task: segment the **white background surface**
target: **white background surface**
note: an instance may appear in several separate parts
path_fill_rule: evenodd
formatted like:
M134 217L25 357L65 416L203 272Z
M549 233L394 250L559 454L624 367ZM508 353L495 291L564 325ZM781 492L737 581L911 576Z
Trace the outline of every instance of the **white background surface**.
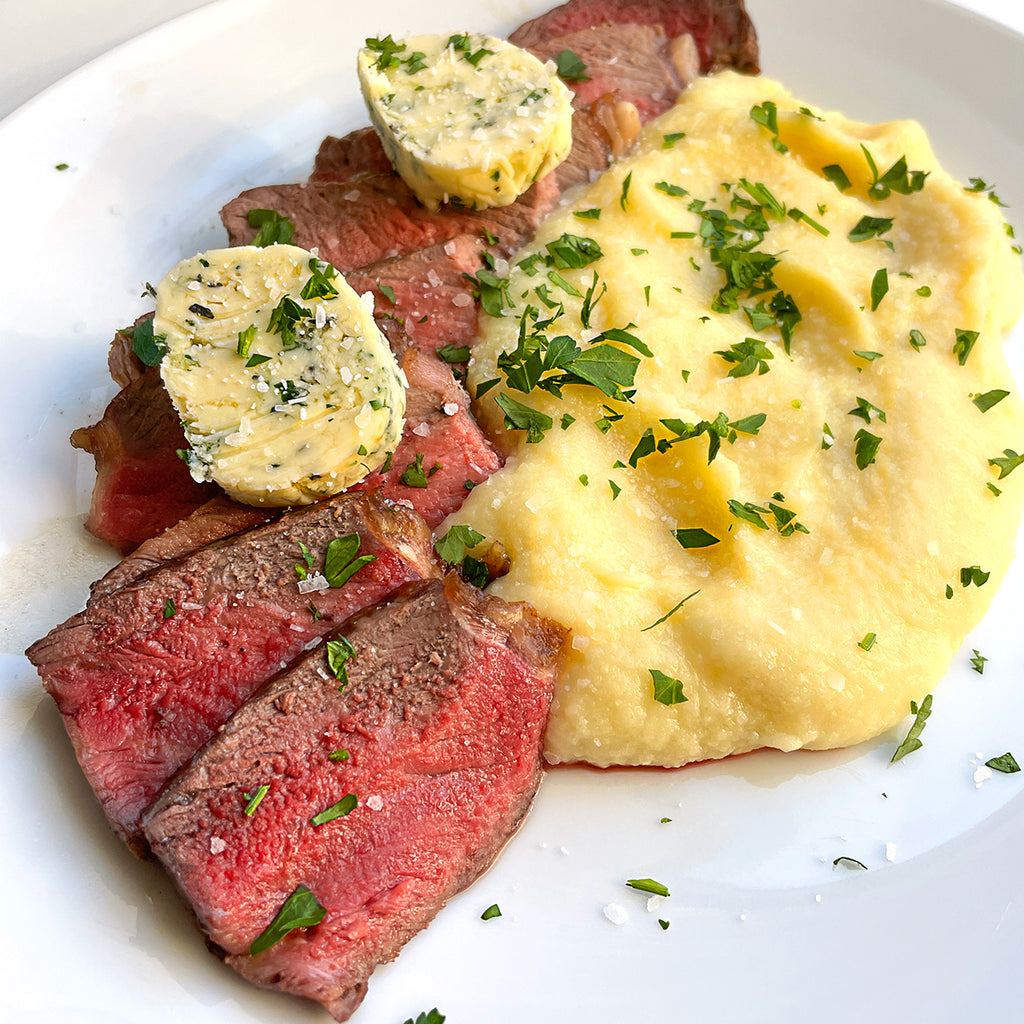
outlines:
M635 1024L658 1020L771 1024L1018 1020L1024 1003L1024 898L1022 777L997 777L976 791L971 778L975 754L1024 753L1022 591L1005 589L968 646L1005 655L1010 670L978 677L960 660L943 686L919 752L889 769L895 735L847 752L783 755L770 752L678 772L556 770L549 774L530 820L489 875L451 905L392 965L375 973L357 1024L397 1024L437 1004L454 1024ZM250 989L211 958L159 868L135 862L109 834L69 750L59 718L18 651L39 632L81 606L86 584L110 556L81 539L78 516L90 473L66 445L67 432L100 411L111 390L101 364L111 328L135 316L140 278L157 277L184 252L219 239L215 202L251 184L294 178L308 168L315 141L338 113L317 87L333 79L321 62L304 65L305 36L319 28L312 20L287 26L247 60L278 86L237 111L203 110L207 82L224 88L216 50L201 33L150 37L95 71L56 88L51 102L81 101L81 111L50 108L46 97L0 126L7 244L0 253L2 452L6 504L0 525L1 554L0 869L0 1024L324 1023L318 1009ZM921 116L953 173L993 175L1021 234L1024 203L1024 41L981 51L937 0L888 0L856 0L750 0L766 69L811 103L850 106L859 117ZM0 1L0 116L108 47L203 3ZM851 55L799 42L792 11L802 10L812 40L832 18ZM651 875L674 893L653 915L621 879ZM516 23L528 0L480 0L480 27ZM1024 33L1024 5L1017 0L963 1ZM182 62L183 100L159 105L169 57ZM198 28L237 39L247 30L210 11ZM321 0L322 18L345 20L358 5ZM831 862L843 854L866 862L867 873L845 874ZM601 914L614 901L630 918L616 929ZM495 901L506 916L482 925L478 913ZM382 0L379 9L419 10L414 2ZM472 10L469 0L437 0L444 9ZM75 172L53 178L53 164L67 160ZM384 13L368 32L392 28ZM1015 340L1018 381L1024 337Z
M179 15L206 5L211 0L160 0L153 2L134 0L0 0L0 38L3 54L0 64L0 119L67 74L116 45ZM955 0L954 5L976 12L1024 34L1024 2L1020 0ZM860 0L822 0L821 15L827 18L830 5L856 12ZM333 8L338 9L363 0L343 0ZM950 52L950 73L955 74L956 54ZM499 5L510 12L515 10L516 0ZM926 26L922 26L922 37L927 38ZM898 6L904 0L892 0Z

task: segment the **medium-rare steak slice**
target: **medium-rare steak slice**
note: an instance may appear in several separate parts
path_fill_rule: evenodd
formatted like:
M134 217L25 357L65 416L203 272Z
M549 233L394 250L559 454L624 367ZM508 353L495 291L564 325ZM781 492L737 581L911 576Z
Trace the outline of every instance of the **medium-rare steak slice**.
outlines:
M352 613L378 601L407 581L440 574L427 527L418 516L375 495L352 494L286 513L277 519L162 564L115 591L92 598L84 610L50 632L26 651L59 709L83 769L116 830L137 847L138 818L170 776L204 744L252 692ZM322 568L330 541L358 533L360 556L374 556L341 586L313 590L300 577Z
M97 476L85 529L125 554L185 516L216 493L214 486L195 482L177 452L186 446L180 420L163 386L158 370L153 366L133 379L112 399L99 423L73 431L71 445L94 455Z
M635 104L644 122L664 112L673 105L682 88L697 76L693 68L679 67L673 59L664 30L660 25L626 24L593 26L536 43L529 48L541 60L554 60L562 50L569 49L586 64L586 77L582 80L568 83L576 94L576 104L588 104L607 94L614 94L620 99Z
M430 921L446 900L483 873L521 822L542 776L541 743L563 631L525 605L510 605L471 588L452 574L444 580L409 585L384 604L355 618L340 630L354 652L345 665L347 682L340 686L323 645L305 656L246 703L186 769L170 782L144 820L151 847L187 896L210 940L234 969L257 984L316 999L339 1021L347 1019L363 997L373 967L394 958L407 940ZM324 909L318 925L291 931L264 951L250 952L290 896L304 891Z
M348 282L360 295L368 291L373 294L375 315L395 354L401 359L408 344L433 351L445 345L468 346L475 340L477 324L477 306L472 294L476 285L471 278L483 268L484 241L477 236L464 234L421 250L350 271L345 275Z
M117 590L163 563L183 556L224 538L277 518L284 510L280 508L246 506L233 501L221 494L203 504L177 523L141 544L102 577L91 585L91 600L96 600Z
M328 136L322 142L316 155L309 181L325 181L344 182L363 171L378 172L388 172L392 170L392 166L375 129L371 127L362 127L342 137Z
M704 74L724 67L752 73L758 73L758 46L755 30L741 0L569 0L569 2L523 24L510 35L510 41L529 49L550 39L603 24L661 25L670 40L690 34L695 41L700 59L700 72Z
M231 245L250 244L258 230L247 223L250 210L268 208L289 219L295 228L294 243L308 249L317 248L321 258L330 261L341 273L395 256L407 254L467 233L498 238L498 246L506 255L531 239L540 223L556 202L559 195L550 174L536 183L513 204L476 212L447 206L434 213L420 205L407 185L395 174L362 172L343 182L309 182L300 184L265 186L247 190L227 204L220 213Z
M503 463L481 431L470 411L468 393L455 381L451 369L430 352L409 348L401 364L409 382L405 429L387 471L370 474L352 490L380 490L386 497L413 507L433 529L462 505L469 490L490 477Z

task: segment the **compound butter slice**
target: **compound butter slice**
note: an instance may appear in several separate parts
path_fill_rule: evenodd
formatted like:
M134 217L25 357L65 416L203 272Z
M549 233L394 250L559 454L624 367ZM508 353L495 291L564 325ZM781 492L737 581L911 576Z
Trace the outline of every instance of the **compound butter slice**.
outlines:
M517 46L488 35L469 33L458 35L420 35L399 41L371 39L356 59L361 86L372 121L395 168L423 204L432 209L447 201L475 209L509 205L538 178L562 162L571 150L572 95L552 68Z
M195 479L216 481L235 500L254 505L306 504L341 491L381 465L400 439L405 408L405 380L369 309L330 264L295 246L276 245L265 248L249 246L209 251L178 263L158 286L154 333L167 347L160 367L164 384L182 420L190 449L185 456Z

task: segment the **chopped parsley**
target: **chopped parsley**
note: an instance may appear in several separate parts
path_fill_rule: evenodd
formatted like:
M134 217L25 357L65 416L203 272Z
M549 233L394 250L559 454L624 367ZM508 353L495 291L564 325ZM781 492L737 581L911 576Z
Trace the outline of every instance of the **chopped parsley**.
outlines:
M467 274L462 275L476 285L472 295L479 302L484 312L493 317L500 317L504 307L508 305L508 280L497 276L489 270L481 269L475 276Z
M796 513L780 504L784 497L781 493L776 492L766 508L750 502L743 503L735 499L728 499L727 506L732 515L762 530L768 530L772 527L764 517L768 516L774 519L774 527L781 536L788 537L798 532L808 535L809 531L803 524L796 521Z
M886 422L886 413L878 407L869 401L861 397L856 397L857 407L849 411L848 415L859 417L869 424L872 422L871 417L872 411L876 414L878 419L882 422Z
M822 172L825 177L833 183L840 192L844 192L851 187L851 181L841 166L837 164L833 164L822 168Z
M474 548L485 539L484 535L465 525L454 525L435 543L435 550L442 559L450 564L457 564L461 563L466 554L467 550Z
M406 1020L403 1024L444 1024L445 1016L438 1011L436 1007L432 1010L418 1014L415 1020L411 1019Z
M848 232L848 237L851 242L863 242L875 238L880 238L892 228L893 222L891 218L872 217L866 215ZM891 249L893 244L887 243Z
M878 200L887 199L892 192L907 195L922 190L929 172L919 171L909 171L905 155L898 158L890 168L883 173L879 173L879 169L872 155L865 145L861 144L861 149L868 164L872 178L872 182L868 189L868 197Z
M249 357L251 348L257 334L257 329L255 324L251 324L242 331L239 331L236 349L237 354L243 358Z
M337 272L333 265L314 257L309 260L308 264L311 274L301 290L300 297L306 300L314 298L333 298L339 295L338 289L333 282L337 277ZM394 301L394 292L385 286L381 286L381 291L391 291L391 300Z
M648 631L665 622L681 608L686 603L692 598L701 592L698 590L691 593L679 601L672 609L649 626L643 628L641 631Z
M955 331L955 339L953 351L957 358L959 365L964 366L979 336L979 332L957 328Z
M285 901L269 925L250 945L249 956L255 956L269 949L292 931L299 928L310 927L321 922L327 911L304 884L300 884Z
M480 919L485 921L500 917L502 916L500 908L497 904L492 904L481 913Z
M978 564L967 567L960 568L960 582L962 587L966 588L972 584L976 587L981 587L987 582L991 575L991 572L983 570Z
M986 766L995 771L1006 774L1011 774L1020 772L1021 768L1012 753L1008 752L1000 756L991 758L985 762Z
M633 879L627 880L626 885L629 887L642 892L663 897L669 897L670 893L668 889L664 884L649 878Z
M1007 476L1017 468L1024 462L1024 454L1018 454L1014 451L1010 449L1003 449L1003 458L993 458L988 460L988 464L999 469L999 473L997 479L1002 479Z
M324 558L324 576L330 588L340 588L362 567L376 560L376 556L371 554L357 556L362 540L357 532L333 539L327 545Z
M858 646L866 652L871 650L877 641L877 635L873 632L868 632L861 641L858 642Z
M340 800L311 818L310 823L317 827L340 817L346 816L356 808L358 801L356 794L348 793Z
M874 273L870 289L870 308L872 312L876 311L881 302L889 290L888 272L886 268L881 268Z
M719 350L715 352L727 362L733 364L728 372L729 377L738 378L753 374L763 375L769 371L768 360L774 359L774 355L764 342L757 338L748 337L742 341L734 344L727 350Z
M246 793L242 793L247 802L244 811L245 816L251 817L271 788L269 784L263 784L252 794Z
M669 676L657 669L647 669L652 679L654 700L667 706L671 706L688 701L688 699L683 692L683 685L681 681Z
M445 362L450 363L460 363L469 361L471 352L469 346L459 346L448 344L438 348L436 351L437 355Z
M328 760L334 763L347 761L350 757L349 751L343 747L332 751L328 755Z
M281 335L282 345L286 348L292 347L297 343L298 330L303 321L310 321L313 317L312 311L308 308L302 306L287 294L272 311L269 319L267 331L272 334L276 333Z
M979 674L984 674L984 665L989 659L981 654L977 649L974 649L970 659L970 663L973 670Z
M914 701L910 701L910 711L915 717L906 737L893 754L890 764L900 760L908 754L918 749L923 745L920 736L931 713L932 707L932 694L927 694L919 705Z
M981 394L970 394L973 403L983 414L1008 396L1010 392L1004 389L994 389Z
M356 655L355 649L351 643L342 636L336 639L327 641L325 646L328 666L335 678L340 682L339 691L343 689L348 682L346 663Z
M995 205L1005 208L1007 205L1000 200L994 190L995 186L987 184L983 179L976 177L970 177L970 187L965 187L965 191L972 193L986 193L988 197Z
M298 544L303 561L303 563L296 563L294 567L296 574L300 580L304 580L308 578L310 570L314 568L315 559L308 546L299 540Z
M252 209L247 212L247 222L249 226L259 229L250 244L259 247L264 247L274 244L287 244L292 241L294 234L294 226L290 220L275 211L267 209Z
M424 457L423 453L417 453L413 461L406 466L399 478L401 483L407 486L423 489L427 487L429 478L442 468L441 463L435 463L429 470L425 470L423 463Z
M591 80L586 73L587 65L576 53L569 49L564 49L555 56L555 62L558 75L565 82L583 82Z
M632 171L630 171L623 180L620 193L619 204L622 211L626 210L627 204L632 178Z
M881 444L882 438L862 428L855 435L854 442L856 466L862 471L875 462L878 450Z
M673 197L684 197L688 195L688 190L681 186L669 183L666 181L659 181L654 186L655 190L662 192L667 195Z
M177 608L173 599L169 598L164 603L162 614L162 618L166 620L174 616L177 612Z
M154 335L153 318L149 317L133 327L122 328L121 333L132 339L132 350L136 357L146 366L152 366L159 365L167 351L166 335Z
M673 531L675 538L684 549L703 548L719 544L721 540L702 528L685 528Z
M752 107L749 115L754 122L767 130L772 136L772 147L781 154L787 153L788 147L780 140L777 117L777 106L772 100L766 100L763 104Z
M553 419L549 416L518 401L505 394L496 395L494 400L504 414L504 425L507 430L525 430L527 434L527 443L536 443L543 439L545 432L553 427Z

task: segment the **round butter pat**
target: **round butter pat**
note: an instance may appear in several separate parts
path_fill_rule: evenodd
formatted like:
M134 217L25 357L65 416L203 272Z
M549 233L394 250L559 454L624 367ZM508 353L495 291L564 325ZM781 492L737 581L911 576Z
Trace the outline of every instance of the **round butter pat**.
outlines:
M357 65L362 91L373 123L396 170L423 204L433 210L446 201L474 209L509 205L536 180L565 160L571 148L572 96L549 62L546 66L525 50L492 36L468 33L452 35L421 35L398 41L373 39L358 54Z
M216 481L234 500L253 505L307 504L350 487L383 463L401 436L405 406L405 380L368 307L332 266L297 246L275 245L263 249L251 246L213 250L182 261L158 285L154 335L167 348L160 367L164 384L181 418L189 448L183 454L195 479Z

